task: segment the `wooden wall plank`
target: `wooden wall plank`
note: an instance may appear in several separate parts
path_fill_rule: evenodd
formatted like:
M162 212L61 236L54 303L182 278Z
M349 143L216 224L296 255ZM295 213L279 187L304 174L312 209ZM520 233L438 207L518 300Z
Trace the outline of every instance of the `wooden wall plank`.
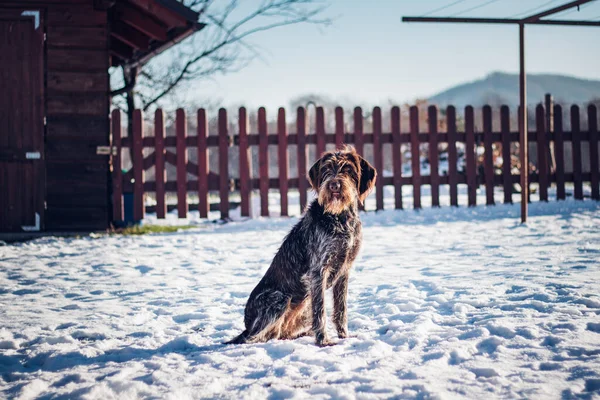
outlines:
M68 72L53 70L47 72L47 92L49 96L60 95L64 95L68 93L101 93L106 94L108 86L108 75L106 71L98 72Z

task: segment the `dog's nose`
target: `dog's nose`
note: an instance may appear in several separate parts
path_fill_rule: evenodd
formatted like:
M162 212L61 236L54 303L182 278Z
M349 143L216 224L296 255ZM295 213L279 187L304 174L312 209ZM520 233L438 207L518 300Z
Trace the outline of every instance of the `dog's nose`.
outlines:
M340 190L341 186L339 182L337 181L332 181L330 182L329 183L329 189L334 192L338 192Z

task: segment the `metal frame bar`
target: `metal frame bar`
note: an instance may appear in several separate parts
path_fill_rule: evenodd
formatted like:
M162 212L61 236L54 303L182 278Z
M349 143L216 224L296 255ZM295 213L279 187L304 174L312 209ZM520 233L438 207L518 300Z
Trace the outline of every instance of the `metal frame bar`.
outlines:
M520 67L519 76L519 96L520 100L519 113L520 162L521 164L520 178L521 190L521 223L527 222L529 193L528 180L528 144L527 113L526 81L525 64L525 25L584 26L600 26L600 21L570 20L542 20L541 18L596 0L576 0L521 19L507 18L480 18L458 17L402 17L402 22L443 23L468 23L491 24L517 24L519 27L519 63Z

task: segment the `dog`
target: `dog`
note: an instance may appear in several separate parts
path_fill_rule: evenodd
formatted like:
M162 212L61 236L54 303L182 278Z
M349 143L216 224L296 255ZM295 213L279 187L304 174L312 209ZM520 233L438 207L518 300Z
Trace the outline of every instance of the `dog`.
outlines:
M311 187L316 191L317 197L307 208L302 218L287 235L264 276L251 293L245 308L245 331L225 344L235 344L265 342L272 339L293 339L314 333L317 346L334 345L327 336L326 325L325 291L333 286L333 321L340 339L348 337L347 318L347 299L349 272L360 248L362 239L361 223L358 212L358 207L373 189L377 174L375 169L350 146L340 150L326 153L310 168L308 176Z

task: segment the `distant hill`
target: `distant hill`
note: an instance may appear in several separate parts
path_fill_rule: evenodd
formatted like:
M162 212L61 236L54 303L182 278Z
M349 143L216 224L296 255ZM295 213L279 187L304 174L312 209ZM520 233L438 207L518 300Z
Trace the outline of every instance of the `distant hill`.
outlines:
M439 93L429 98L427 102L440 106L453 105L461 108L467 105L480 106L485 104L496 105L506 104L512 107L518 106L519 98L518 74L513 74L498 72L494 72L482 79L456 86ZM600 81L582 79L563 75L541 74L527 74L527 87L528 104L536 104L542 101L546 93L551 93L554 97L555 101L564 104L584 104L595 98L600 98Z

